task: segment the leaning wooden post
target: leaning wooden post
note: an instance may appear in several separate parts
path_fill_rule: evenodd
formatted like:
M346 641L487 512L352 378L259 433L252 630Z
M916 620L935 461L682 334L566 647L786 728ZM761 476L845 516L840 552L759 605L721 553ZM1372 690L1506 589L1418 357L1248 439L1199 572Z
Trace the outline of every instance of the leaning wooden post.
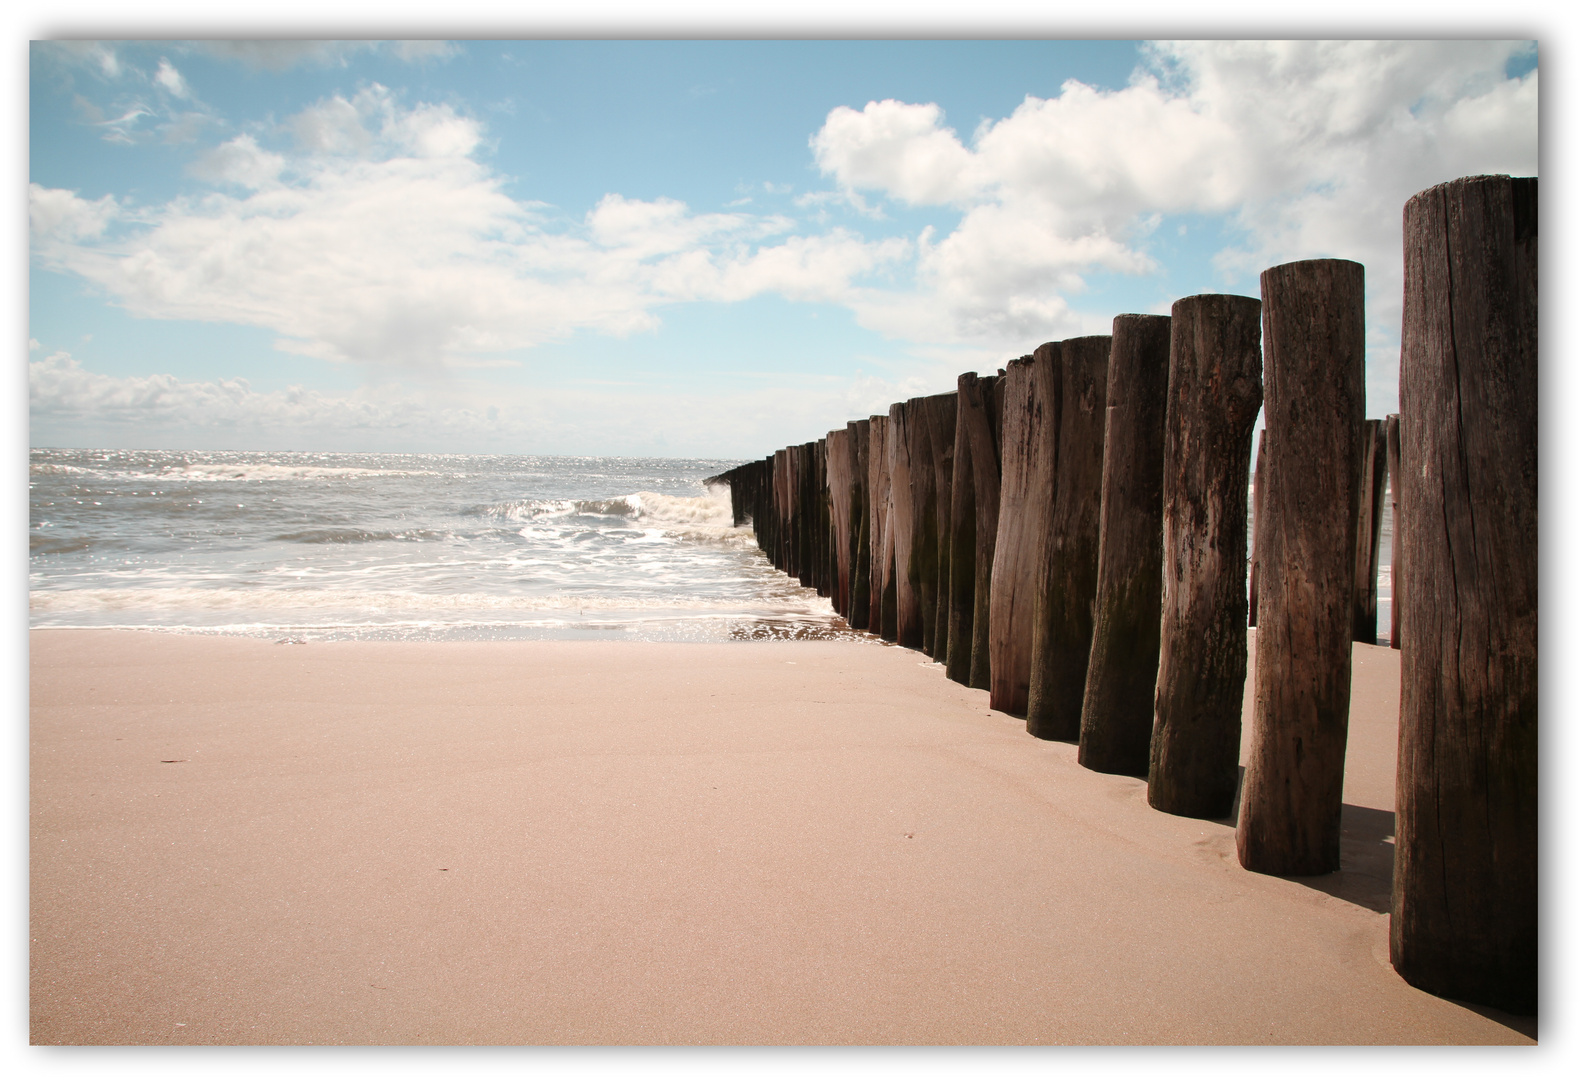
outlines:
M1282 264L1262 274L1266 352L1267 495L1260 530L1261 576L1255 671L1255 716L1237 831L1238 858L1246 869L1272 874L1313 875L1339 870L1343 774L1350 703L1352 641L1364 396L1364 267L1352 261L1326 259Z
M1262 513L1265 464L1265 438L1266 430L1261 428L1258 433L1253 480L1250 538L1249 599L1249 627L1257 627L1260 560L1257 544L1258 534L1258 522Z
M1034 354L1010 362L1006 367L1001 445L1000 508L989 604L990 707L1015 716L1026 716L1037 611L1045 584L1046 537L1054 518L1057 481L1057 447L1061 420L1060 347L1054 342L1041 345Z
M896 614L895 640L902 646L915 648L922 644L920 599L911 570L914 551L916 517L914 503L916 493L912 459L912 413L908 403L898 402L890 407L887 448L891 474L891 527Z
M1093 632L1093 610L1098 574L1100 511L1105 432L1105 400L1111 339L1109 335L1067 339L1061 343L1061 414L1053 518L1043 540L1041 588L1036 595L1027 719L1027 732L1041 738L1078 742Z
M1387 467L1384 424L1379 420L1365 420L1361 432L1360 459L1360 488L1358 512L1355 590L1353 604L1353 640L1373 645L1378 641L1377 587L1381 528L1383 519L1384 492Z
M1128 314L1115 317L1107 375L1106 410L1100 515L1100 550L1094 612L1094 630L1082 710L1078 762L1091 770L1139 776L1147 775L1160 642L1164 436L1170 353L1170 317Z
M1391 573L1390 578L1391 600L1390 648L1401 649L1400 618L1403 581L1401 570L1401 525L1400 494L1404 482L1401 473L1400 436L1400 414L1389 414L1386 418L1387 455L1390 496L1392 544L1391 551Z
M946 663L949 633L951 551L955 432L957 404L955 391L926 398L928 405L927 414L935 468L937 560L934 593L934 623L932 653L933 659L942 664Z
M1432 993L1532 1014L1538 999L1538 726L1537 179L1482 175L1439 185L1413 196L1404 209L1405 280L1400 385L1401 412L1403 589L1400 728L1396 806L1396 848L1391 927L1391 963L1409 983Z
M1236 793L1242 705L1247 665L1246 597L1247 495L1252 428L1261 404L1259 300L1243 296L1199 294L1173 304L1165 440L1163 494L1163 581L1161 643L1148 781L1148 803L1157 809L1186 816L1217 818L1229 815Z
M869 629L870 579L871 573L869 471L870 420L848 421L847 429L852 443L854 481L851 512L853 517L851 540L852 548L852 579L850 605L845 614L850 627L855 630Z

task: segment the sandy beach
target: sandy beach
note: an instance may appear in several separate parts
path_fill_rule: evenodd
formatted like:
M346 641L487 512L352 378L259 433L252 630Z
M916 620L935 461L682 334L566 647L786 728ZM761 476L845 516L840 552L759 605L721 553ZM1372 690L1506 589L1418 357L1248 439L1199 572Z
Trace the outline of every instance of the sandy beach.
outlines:
M1341 873L1313 879L1265 878L1238 867L1232 823L1177 818L1148 808L1143 781L1081 769L1074 744L1041 742L915 651L853 641L719 644L276 642L123 631L43 630L31 632L31 1039L36 1044L951 1044L1530 1043L1535 1022L1436 998L1408 986L1390 967L1387 953L1398 665L1391 649L1356 645Z

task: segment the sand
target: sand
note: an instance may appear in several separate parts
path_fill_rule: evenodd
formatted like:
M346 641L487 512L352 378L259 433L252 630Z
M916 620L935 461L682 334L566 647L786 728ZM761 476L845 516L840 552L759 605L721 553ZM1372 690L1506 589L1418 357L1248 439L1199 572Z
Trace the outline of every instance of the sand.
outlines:
M854 641L725 644L275 642L115 631L31 632L31 1032L33 1043L843 1044L1528 1043L1535 1022L1439 999L1410 987L1389 967L1387 946L1398 664L1392 650L1357 645L1341 873L1313 879L1276 879L1240 869L1232 823L1175 818L1148 808L1143 781L1082 770L1073 744L1042 742L914 651Z

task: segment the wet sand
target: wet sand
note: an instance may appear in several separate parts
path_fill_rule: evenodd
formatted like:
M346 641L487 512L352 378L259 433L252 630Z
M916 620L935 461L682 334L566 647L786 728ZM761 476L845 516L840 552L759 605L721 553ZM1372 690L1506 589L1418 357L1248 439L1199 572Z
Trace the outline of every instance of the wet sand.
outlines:
M870 1044L1524 1043L1535 1022L1439 999L1406 985L1387 963L1398 662L1390 649L1356 645L1341 873L1313 879L1273 879L1240 869L1232 823L1175 818L1149 809L1143 781L1082 770L1073 744L1041 742L913 651L850 641L723 644L275 642L117 631L31 632L31 1034L33 1043Z

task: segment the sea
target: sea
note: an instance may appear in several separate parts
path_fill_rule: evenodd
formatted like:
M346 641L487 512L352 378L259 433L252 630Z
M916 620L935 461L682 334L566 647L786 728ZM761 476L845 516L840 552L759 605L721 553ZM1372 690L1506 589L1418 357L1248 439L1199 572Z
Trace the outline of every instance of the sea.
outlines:
M33 449L30 455L30 626L119 628L261 637L290 642L351 639L460 640L562 639L672 641L876 639L848 628L827 599L774 569L757 547L750 526L733 527L728 489L703 482L740 462L710 459L266 452ZM1378 585L1380 639L1388 641L1393 521L1386 503Z
M33 449L30 455L30 623L32 627L109 627L306 641L357 639L436 640L558 639L712 641L855 637L827 600L773 569L754 543L751 527L733 527L728 489L703 483L738 460L348 453Z

